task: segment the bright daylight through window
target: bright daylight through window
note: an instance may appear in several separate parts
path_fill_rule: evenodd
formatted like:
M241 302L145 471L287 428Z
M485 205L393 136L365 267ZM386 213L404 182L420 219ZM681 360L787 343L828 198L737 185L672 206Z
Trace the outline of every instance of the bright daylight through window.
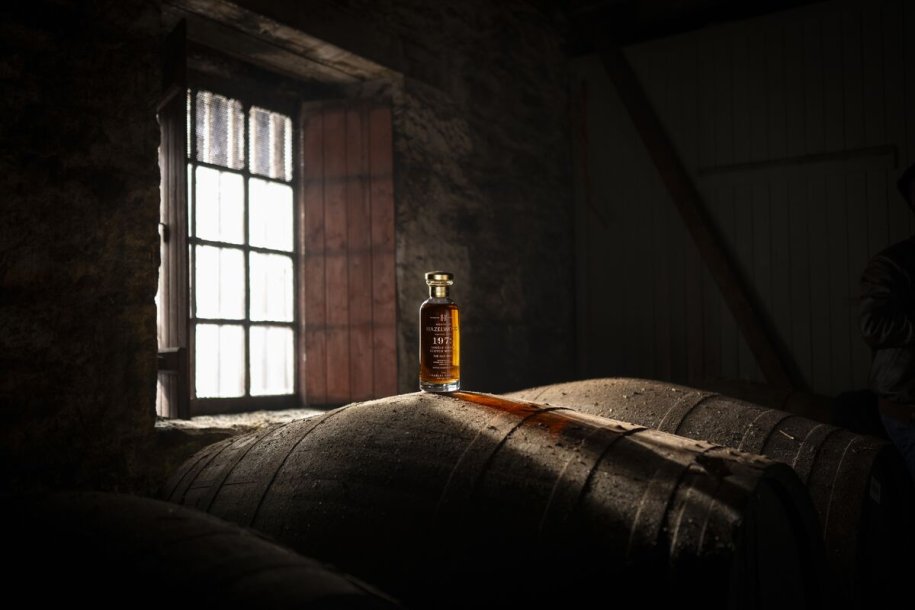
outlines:
M195 396L199 398L222 398L292 394L295 390L294 369L295 340L294 273L292 122L289 117L205 91L189 92L187 102L188 141L188 196L191 291L191 328L194 344L193 364Z

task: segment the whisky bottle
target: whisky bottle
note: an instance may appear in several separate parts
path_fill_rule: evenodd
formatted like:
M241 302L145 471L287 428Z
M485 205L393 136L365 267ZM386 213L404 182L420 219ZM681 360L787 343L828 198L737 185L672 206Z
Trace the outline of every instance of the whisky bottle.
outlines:
M453 273L439 271L425 273L426 283L429 287L429 298L422 303L419 310L420 343L419 350L419 384L421 390L429 392L452 392L460 389L460 339L459 308L449 297L449 288L453 283Z

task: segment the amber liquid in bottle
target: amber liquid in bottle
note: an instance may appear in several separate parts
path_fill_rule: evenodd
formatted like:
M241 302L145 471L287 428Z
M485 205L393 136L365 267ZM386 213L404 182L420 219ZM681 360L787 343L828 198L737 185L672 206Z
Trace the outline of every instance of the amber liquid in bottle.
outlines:
M452 274L445 272L431 272L426 274L426 282L430 289L430 297L422 303L419 310L420 342L419 365L419 384L421 390L431 392L452 392L460 389L460 337L459 308L449 297L449 287L454 283Z

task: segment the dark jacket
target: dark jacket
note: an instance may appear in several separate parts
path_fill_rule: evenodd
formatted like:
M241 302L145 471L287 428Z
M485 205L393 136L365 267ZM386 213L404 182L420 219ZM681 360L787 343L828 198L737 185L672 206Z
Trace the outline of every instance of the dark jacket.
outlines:
M915 404L915 235L889 247L872 258L862 276L859 323L864 339L872 349L873 357L870 378L870 388L881 397L904 404Z

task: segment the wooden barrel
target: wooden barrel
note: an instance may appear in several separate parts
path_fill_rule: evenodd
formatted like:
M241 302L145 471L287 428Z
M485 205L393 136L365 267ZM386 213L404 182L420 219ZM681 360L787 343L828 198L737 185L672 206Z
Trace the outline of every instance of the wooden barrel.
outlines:
M696 388L733 398L743 400L754 404L787 412L819 422L838 426L833 407L833 397L804 391L777 387L765 384L743 380L725 379L708 379Z
M4 498L0 510L3 517L4 595L28 607L155 608L228 608L393 610L400 605L361 582L276 544L263 536L197 511L154 499L107 493L61 493L50 495Z
M557 384L510 393L513 398L538 401L642 425L690 438L704 440L746 452L757 453L792 466L809 490L821 521L831 579L841 600L873 601L875 595L894 590L907 571L912 571L915 505L912 484L896 451L885 440L851 433L843 429L721 395L665 382L628 378L607 378Z
M305 554L333 563L419 608L514 607L574 607L600 597L666 603L695 601L705 608L815 607L820 595L822 551L814 512L801 483L789 468L766 459L628 424L576 412L460 391L451 395L409 394L346 406L321 416L274 427L221 442L196 454L175 473L167 487L167 498L264 531Z

